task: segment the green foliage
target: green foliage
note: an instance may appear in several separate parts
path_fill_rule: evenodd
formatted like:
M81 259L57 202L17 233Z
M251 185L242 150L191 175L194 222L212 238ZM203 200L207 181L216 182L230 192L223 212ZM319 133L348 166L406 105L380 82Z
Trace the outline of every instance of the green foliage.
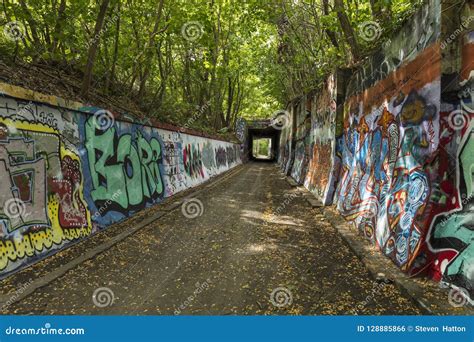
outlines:
M282 85L275 86L274 95L282 102L288 101L303 94L307 91L318 87L327 75L339 66L349 66L359 61L354 56L356 52L360 53L359 59L371 52L403 24L403 20L413 13L421 4L422 0L383 0L375 1L372 8L370 1L343 1L343 11L348 19L356 41L357 47L360 51L352 51L353 47L349 45L347 35L344 31L333 1L327 0L327 11L324 10L324 0L309 0L307 1L283 1L274 6L274 12L279 28L279 63L273 66L275 75L281 75ZM364 40L360 27L373 21L381 27L374 40Z
M277 110L285 108L287 101L318 86L325 76L337 66L356 62L332 0L328 0L326 12L323 0L248 0L244 1L228 0L165 0L160 11L159 0L110 0L100 33L94 36L100 6L103 0L4 0L1 21L3 28L15 21L20 34L13 39L6 34L0 35L0 50L3 59L52 65L67 68L80 77L86 69L89 47L98 40L98 49L93 65L93 86L107 95L126 97L133 104L150 115L166 121L210 131L225 127L232 128L237 117L268 118ZM384 39L401 25L404 19L420 4L420 0L377 0L373 8L368 0L358 1L344 1L344 11L354 32L363 55L370 52ZM377 21L383 30L378 40L366 41L360 38L359 26L366 21ZM188 37L186 28L192 26L193 30Z
M252 153L254 157L270 157L270 145L271 139L267 138L263 138L259 139L255 139L253 142L253 149Z

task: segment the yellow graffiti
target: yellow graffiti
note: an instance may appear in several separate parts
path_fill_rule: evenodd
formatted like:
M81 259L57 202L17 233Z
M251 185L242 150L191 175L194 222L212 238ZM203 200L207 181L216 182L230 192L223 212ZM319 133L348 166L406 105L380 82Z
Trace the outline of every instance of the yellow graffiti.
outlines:
M0 240L0 270L5 269L10 261L16 262L27 257L32 257L39 254L44 255L50 251L54 245L59 247L71 241L86 237L91 234L92 230L91 216L88 210L86 210L87 226L69 228L65 229L62 228L59 221L59 204L60 199L58 194L49 194L47 200L47 215L51 223L51 227L29 227L28 231L21 234L13 234L12 238L8 240ZM3 123L13 133L23 130L47 134L54 134L59 136L58 131L48 126L42 124L23 121L0 118L0 123ZM60 150L60 160L67 156L80 163L80 159L76 153L67 149L59 138ZM79 185L79 198L82 203L86 203L83 196L83 178Z

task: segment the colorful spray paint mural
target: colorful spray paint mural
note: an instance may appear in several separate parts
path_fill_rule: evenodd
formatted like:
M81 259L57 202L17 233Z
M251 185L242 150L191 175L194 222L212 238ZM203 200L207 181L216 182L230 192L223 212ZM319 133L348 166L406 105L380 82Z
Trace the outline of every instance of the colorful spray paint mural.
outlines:
M339 170L339 162L336 158L336 142L335 138L336 118L336 89L335 76L329 76L321 90L314 96L311 119L310 144L311 153L308 171L306 175L304 185L309 190L325 205L331 205L334 194L335 186L335 179Z
M291 176L297 183L302 184L308 168L310 145L310 137L309 133L311 124L311 97L304 96L299 102L296 113L296 126L295 145L294 160L291 172Z
M248 146L248 128L247 121L243 118L239 117L236 122L235 131L236 136L240 143L240 154L242 162L246 162L248 159L248 153L249 155Z
M52 251L63 247L69 243L90 235L92 230L91 218L84 196L84 179L80 163L80 158L75 145L79 140L79 133L72 113L36 103L6 98L0 98L0 131L2 190L0 194L0 215L1 225L0 248L0 273L5 274Z
M194 186L240 163L239 145L217 140L116 120L110 112L101 109L79 108L70 109L17 99L14 94L0 98L0 172L3 180L0 193L0 277L7 275L25 265L30 264L133 214L187 188ZM81 111L92 111L95 115Z
M390 46L381 50L380 58L373 58L351 77L344 105L344 134L338 148L342 149L342 170L337 192L338 208L347 219L353 221L358 230L372 241L403 270L411 274L426 274L462 289L473 299L473 263L474 217L472 195L473 150L472 142L472 85L471 77L473 49L472 33L467 33L464 38L460 91L457 97L450 94L442 95L442 91L451 87L441 87L441 50L439 40L441 7L439 1L431 1L429 6L425 5L413 19L413 24L403 30L391 40ZM394 51L404 52L398 59ZM368 71L374 76L365 80ZM449 61L452 56L443 55Z
M465 32L457 39L450 37L450 43L462 45L462 53L458 57L455 48L442 52L446 45L440 43L441 21L441 4L439 0L430 0L389 43L371 56L358 68L348 73L343 97L336 95L331 77L316 94L312 111L310 141L312 150L305 186L326 204L331 204L333 185L337 186L334 198L340 213L355 226L357 230L374 244L403 270L412 275L424 274L463 290L474 304L474 139L474 32ZM444 75L443 63L462 66L456 75L451 67L448 75ZM289 134L281 139L280 150L292 145L292 138ZM469 11L463 17L472 17L474 5L467 4ZM339 108L343 109L342 127L338 124ZM279 160L283 167L287 159L283 154ZM452 80L460 80L458 87Z
M467 291L471 299L474 299L474 114L470 113L470 120L459 134L462 138L458 151L457 161L451 170L455 170L459 184L445 195L446 204L453 209L446 213L441 214L434 220L428 241L432 252L434 252L433 273L434 278L457 286Z
M363 69L374 71L387 70L375 74L387 76L383 79L369 81L370 87L361 84L360 71L349 83L349 92L345 102L344 132L342 143L343 169L338 189L338 208L347 219L352 220L359 231L372 241L403 270L411 274L425 274L459 288L473 299L474 221L472 194L473 165L472 124L474 110L472 106L473 33L465 33L462 56L462 69L457 77L461 80L459 95L452 94L453 86L441 86L441 56L450 64L457 57L446 54L442 55L439 40L441 7L439 1L430 1L413 19L414 33L407 28L391 40L391 47L384 49L382 62ZM399 62L391 64L385 62L394 58L393 47L407 52Z
M473 63L474 51L474 31L465 33L463 37L462 56L462 70L460 74L460 88L457 98L445 96L442 105L440 145L442 146L437 164L439 177L433 198L436 217L433 221L428 239L429 250L427 254L432 260L432 276L436 279L456 286L468 294L474 305L474 100L474 67Z
M282 127L280 138L280 144L278 161L282 171L287 175L292 169L294 158L294 150L292 142L294 134L293 133L293 120L297 106L297 103L292 103L288 106L288 110L284 112L285 118L284 117L285 123Z
M245 119L240 117L239 117L236 122L236 127L235 129L236 135L238 139L241 143L244 143L246 141L247 129L247 124Z
M440 69L439 45L435 45L420 54L418 58L397 70L388 77L358 96L350 97L345 104L342 171L338 189L338 208L343 216L354 222L359 231L372 241L403 270L410 270L423 244L423 238L427 232L427 225L425 211L429 201L431 180L435 177L429 166L434 159L439 145ZM405 81L402 85L397 82L400 77Z

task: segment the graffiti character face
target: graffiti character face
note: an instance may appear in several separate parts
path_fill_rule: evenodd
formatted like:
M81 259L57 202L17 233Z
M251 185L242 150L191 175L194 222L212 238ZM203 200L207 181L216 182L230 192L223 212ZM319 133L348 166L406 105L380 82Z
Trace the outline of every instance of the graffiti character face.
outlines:
M416 91L412 91L407 98L402 108L400 116L401 120L403 126L411 126L420 124L423 121L431 119L435 116L436 108L432 105L427 105L425 99L421 96L416 93Z

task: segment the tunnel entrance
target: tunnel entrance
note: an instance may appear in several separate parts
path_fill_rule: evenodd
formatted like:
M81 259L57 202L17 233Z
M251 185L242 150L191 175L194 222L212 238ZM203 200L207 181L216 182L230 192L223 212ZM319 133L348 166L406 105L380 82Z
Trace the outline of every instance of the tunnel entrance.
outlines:
M278 157L278 152L280 135L280 131L271 126L271 120L255 120L248 123L248 142L249 160L260 161L275 162Z

